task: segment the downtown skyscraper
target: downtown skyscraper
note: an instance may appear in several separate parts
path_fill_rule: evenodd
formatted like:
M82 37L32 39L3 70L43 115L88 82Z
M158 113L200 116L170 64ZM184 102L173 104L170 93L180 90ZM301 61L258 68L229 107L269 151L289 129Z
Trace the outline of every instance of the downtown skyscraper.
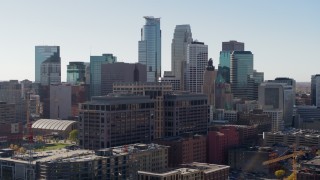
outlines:
M141 39L138 43L138 57L139 63L146 65L147 69L147 82L158 82L158 81L161 76L161 37L160 22L160 18L155 18L151 16L145 16L146 23L141 30Z
M53 61L58 64L61 63L60 52L60 47L58 46L35 46L35 82L41 83L41 69L42 63L46 61L46 65L50 65L48 63Z
M231 90L235 97L243 99L253 99L252 87L250 87L250 83L249 82L251 76L252 78L254 72L253 67L253 55L251 51L233 51L231 55L230 72L230 74Z
M222 51L220 51L219 64L219 73L221 81L228 83L230 83L230 69L231 55L233 51L244 51L245 47L244 43L232 40L228 42L222 42Z
M172 40L171 49L171 70L176 79L180 81L180 86L181 84L180 90L183 90L184 73L184 69L186 64L187 56L187 52L188 44L191 44L193 40L190 25L177 25L174 32L174 36Z
M203 75L207 65L208 61L208 46L203 43L204 42L193 41L192 43L188 45L187 52L187 57L186 68L185 75L186 73L185 84L185 90L189 91L193 93L202 93L203 79Z

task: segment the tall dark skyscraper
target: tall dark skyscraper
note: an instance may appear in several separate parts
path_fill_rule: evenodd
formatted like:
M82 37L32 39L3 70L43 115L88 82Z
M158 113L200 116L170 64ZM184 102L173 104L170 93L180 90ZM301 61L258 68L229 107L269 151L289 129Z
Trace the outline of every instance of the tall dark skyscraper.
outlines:
M150 82L158 82L158 81L161 76L161 37L160 22L160 18L155 18L151 16L145 16L146 23L141 30L141 41L140 39L138 46L139 44L139 55L138 60L139 58L139 63L143 64L147 66L147 81Z
M41 66L44 61L50 61L54 58L55 59L61 63L60 52L60 47L58 46L35 46L35 82L41 82Z

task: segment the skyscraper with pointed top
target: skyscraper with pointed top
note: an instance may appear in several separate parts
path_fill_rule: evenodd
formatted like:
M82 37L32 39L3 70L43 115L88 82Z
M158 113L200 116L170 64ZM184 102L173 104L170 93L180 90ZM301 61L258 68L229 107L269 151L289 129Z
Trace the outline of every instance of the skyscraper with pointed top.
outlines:
M215 84L217 73L217 71L213 65L213 61L211 57L208 62L208 64L204 72L203 77L202 93L207 95L208 99L208 104L210 107L210 120L213 120L213 113L215 106Z
M161 76L161 37L160 22L160 18L155 18L152 16L145 16L146 23L141 30L141 39L138 43L138 51L139 49L138 55L139 63L146 65L147 69L147 81L150 82L158 82L158 81Z

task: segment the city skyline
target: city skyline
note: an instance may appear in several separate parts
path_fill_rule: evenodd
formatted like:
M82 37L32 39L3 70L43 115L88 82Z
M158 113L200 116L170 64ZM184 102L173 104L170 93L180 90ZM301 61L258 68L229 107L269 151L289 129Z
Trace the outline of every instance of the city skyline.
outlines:
M4 25L0 35L1 60L0 80L16 79L20 80L27 79L34 81L35 62L34 47L40 45L60 46L62 81L66 82L67 66L72 61L90 62L90 55L95 56L107 53L111 53L118 57L118 61L130 63L138 62L138 44L141 28L144 24L143 16L161 17L162 47L162 71L171 71L171 46L175 25L190 24L194 39L199 39L208 45L208 56L213 58L214 66L218 67L219 56L222 42L233 40L245 43L247 51L251 51L254 55L254 68L265 74L265 81L279 77L288 77L293 78L298 82L311 82L311 75L320 73L317 67L318 63L314 54L318 48L320 26L316 23L320 13L316 10L320 2L314 1L305 2L291 1L254 2L250 1L238 2L234 1L222 2L205 1L200 4L189 2L180 3L168 1L158 2L141 1L133 3L129 1L115 2L107 2L99 1L93 2L77 1L76 7L74 2L45 2L37 1L25 2L11 1L2 3L0 9L1 14L0 19ZM104 9L109 6L113 8ZM307 73L304 69L308 69Z

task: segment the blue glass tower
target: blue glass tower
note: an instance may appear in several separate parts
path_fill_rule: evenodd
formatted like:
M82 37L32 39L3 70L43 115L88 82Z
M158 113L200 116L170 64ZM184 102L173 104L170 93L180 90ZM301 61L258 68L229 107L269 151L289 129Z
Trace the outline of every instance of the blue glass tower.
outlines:
M155 18L151 16L145 16L144 18L146 19L146 23L141 30L141 41L138 42L139 49L139 55L138 60L139 58L139 63L146 65L147 69L147 82L157 82L161 76L161 37L160 22L160 18Z

